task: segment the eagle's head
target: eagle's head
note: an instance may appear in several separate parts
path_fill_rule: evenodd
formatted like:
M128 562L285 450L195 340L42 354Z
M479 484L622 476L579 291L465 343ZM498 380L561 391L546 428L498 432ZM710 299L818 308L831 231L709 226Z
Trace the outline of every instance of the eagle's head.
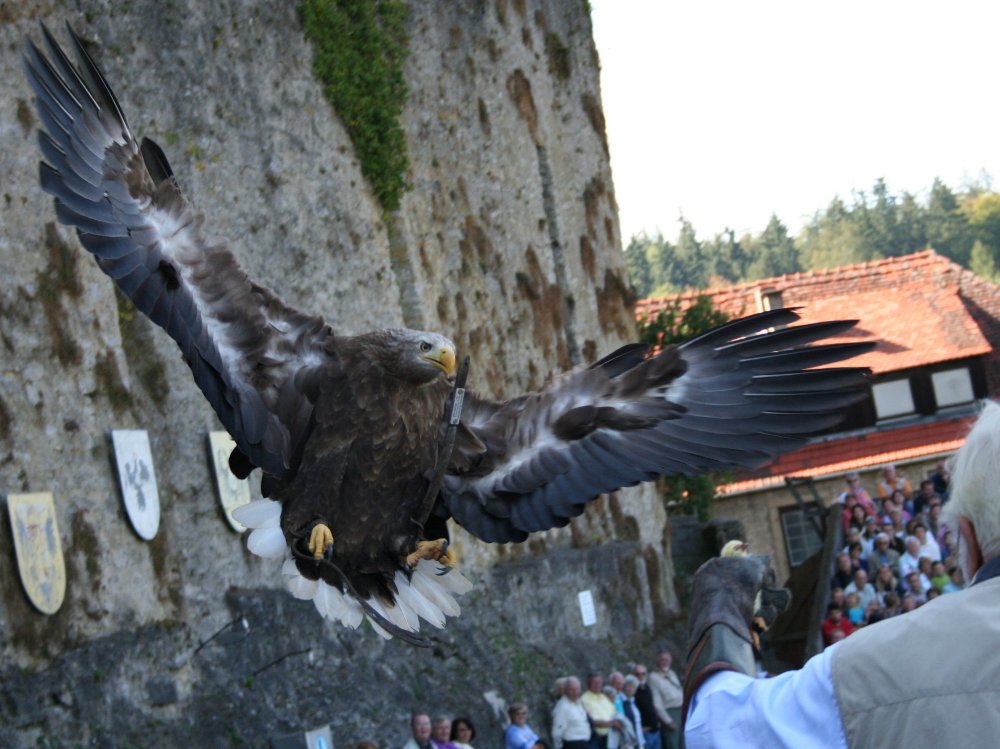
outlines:
M405 329L390 329L385 331L384 346L385 357L381 360L382 365L396 376L411 382L420 384L432 381L443 373L447 377L452 377L456 370L456 355L454 343L446 337L435 333Z

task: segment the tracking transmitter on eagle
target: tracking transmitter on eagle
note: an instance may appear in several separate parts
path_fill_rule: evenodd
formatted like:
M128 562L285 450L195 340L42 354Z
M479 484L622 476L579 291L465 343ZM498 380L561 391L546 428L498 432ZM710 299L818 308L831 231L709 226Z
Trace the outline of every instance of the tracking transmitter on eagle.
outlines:
M522 542L530 533L565 525L596 496L663 475L758 465L803 443L804 436L839 423L844 407L867 396L866 369L819 368L870 349L870 343L809 344L846 332L853 321L785 327L799 318L791 310L775 310L729 323L680 346L667 346L651 357L647 345L630 344L589 366L559 376L542 390L501 402L456 388L456 346L440 333L386 328L355 336L342 336L323 318L298 311L246 275L225 243L207 238L206 219L184 196L162 150L146 137L137 142L108 82L70 28L75 66L43 25L44 53L29 38L23 60L44 129L39 131L41 185L54 197L58 220L76 228L81 243L134 304L177 342L195 380L236 444L229 465L241 479L260 467L263 498L239 510L237 516L251 530L249 550L264 557L283 557L293 595L312 599L321 614L355 628L367 617L378 632L420 644L420 619L438 627L459 610L452 595L470 587L454 566L447 539L448 517L487 543ZM452 409L451 401L463 393L464 407Z

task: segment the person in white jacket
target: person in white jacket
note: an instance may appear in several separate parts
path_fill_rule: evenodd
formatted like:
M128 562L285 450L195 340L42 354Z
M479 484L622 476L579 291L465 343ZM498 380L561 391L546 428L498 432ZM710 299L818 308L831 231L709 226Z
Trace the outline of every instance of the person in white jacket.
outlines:
M974 747L996 746L1000 727L1000 547L1000 405L988 401L954 462L951 499L944 510L961 537L960 556L971 584L966 590L937 598L912 612L868 626L809 660L803 668L766 679L756 678L751 627L769 624L788 603L787 592L774 587L768 559L758 556L710 560L695 574L691 621L691 646L685 682L686 749L725 747L780 749L806 747L864 748L884 746L888 736L894 746L920 749L954 745ZM948 646L928 650L925 643L939 641L945 632ZM763 601L755 611L754 600L760 593ZM914 647L922 654L913 659Z

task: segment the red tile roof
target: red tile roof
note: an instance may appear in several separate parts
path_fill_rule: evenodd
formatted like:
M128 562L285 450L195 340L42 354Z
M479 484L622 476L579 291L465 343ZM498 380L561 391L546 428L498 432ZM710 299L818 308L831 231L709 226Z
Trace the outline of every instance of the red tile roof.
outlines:
M760 294L779 292L784 307L800 307L805 322L857 318L859 323L852 337L876 338L879 342L873 351L855 359L850 363L870 367L874 373L879 374L991 353L992 348L962 293L966 288L975 289L980 297L988 298L994 308L991 312L1000 311L1000 290L930 249L915 254L837 268L779 276L728 287L688 292L672 297L639 300L636 307L637 318L657 313L678 299L683 309L701 294L710 296L715 306L735 317L759 311Z
M975 418L972 414L960 417L814 442L796 451L781 456L766 467L755 472L756 476L718 487L718 493L722 496L783 486L785 476L806 477L828 476L869 467L930 457L954 452L960 447Z

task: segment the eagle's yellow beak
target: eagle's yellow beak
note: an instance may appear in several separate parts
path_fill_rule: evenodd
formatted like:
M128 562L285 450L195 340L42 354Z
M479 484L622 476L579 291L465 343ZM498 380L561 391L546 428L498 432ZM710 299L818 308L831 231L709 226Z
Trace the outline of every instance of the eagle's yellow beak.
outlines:
M442 346L435 352L430 352L425 355L424 358L442 370L449 377L455 374L456 368L456 354L453 348L446 346Z

